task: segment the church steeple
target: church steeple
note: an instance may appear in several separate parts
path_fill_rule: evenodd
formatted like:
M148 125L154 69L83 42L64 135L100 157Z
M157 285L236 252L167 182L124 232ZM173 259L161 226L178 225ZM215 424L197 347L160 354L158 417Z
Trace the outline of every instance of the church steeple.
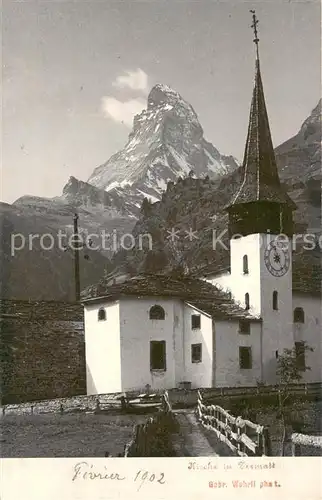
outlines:
M254 41L256 47L255 78L249 120L248 131L243 162L243 180L240 187L227 208L230 216L230 230L244 234L271 232L276 234L283 233L292 234L292 211L296 206L280 183L271 136L265 101L259 61L259 41L257 28L258 22L254 11L251 11L253 19Z

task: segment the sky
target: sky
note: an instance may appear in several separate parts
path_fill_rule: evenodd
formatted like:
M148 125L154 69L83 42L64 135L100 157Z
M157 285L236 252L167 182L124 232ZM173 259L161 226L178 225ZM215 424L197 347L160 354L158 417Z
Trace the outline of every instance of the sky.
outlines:
M144 108L149 91L157 83L167 83L192 105L198 115L206 139L214 144L222 154L232 154L240 161L243 155L254 75L254 48L250 9L255 8L259 21L260 54L263 82L274 145L278 145L296 133L320 98L321 52L320 1L264 0L243 1L181 0L118 0L64 1L2 0L2 163L0 200L10 203L25 194L49 197L60 195L70 175L86 181L94 169L125 145L132 126L133 116Z

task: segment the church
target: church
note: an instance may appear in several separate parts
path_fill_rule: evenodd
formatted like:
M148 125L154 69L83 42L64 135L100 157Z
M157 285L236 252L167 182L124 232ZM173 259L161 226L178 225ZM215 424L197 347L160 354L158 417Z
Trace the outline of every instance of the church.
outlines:
M322 382L321 288L312 286L301 286L301 278L295 287L292 267L293 213L296 207L280 183L271 136L261 76L256 25L254 23L256 52L255 78L243 164L243 181L226 209L229 217L230 251L230 267L225 271L192 278L175 279L162 275L141 275L97 291L84 302L86 373L87 395L135 390L144 391L147 386L156 391L180 387L200 388L269 385L276 384L277 359L284 349L295 347L299 363L310 367L309 371L303 371L303 382ZM314 349L305 353L304 342Z

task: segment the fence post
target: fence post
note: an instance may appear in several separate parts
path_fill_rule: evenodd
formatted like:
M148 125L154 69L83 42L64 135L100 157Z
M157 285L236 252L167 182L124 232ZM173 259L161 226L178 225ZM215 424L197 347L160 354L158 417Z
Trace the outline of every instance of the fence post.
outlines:
M142 447L141 456L147 456L146 452L147 450L147 425L145 422L142 427L142 434L141 432L142 437L141 442L142 440Z
M292 456L297 457L295 456L300 456L301 454L301 450L300 446L296 444L292 441Z
M202 421L201 406L202 399L199 389L197 392L197 419L200 421Z
M301 448L300 444L294 442L293 438L293 434L291 437L292 449L292 456L301 456Z
M271 456L271 442L268 427L264 427L263 432L263 451L265 456Z
M135 449L135 456L140 456L141 448L141 441L140 443L141 435L141 424L138 424L136 428L136 432L135 441L136 444Z
M144 452L145 444L144 439L145 435L144 430L144 425L143 423L140 427L140 435L139 439L140 451L140 455L141 457L144 456Z
M238 424L238 420L236 419L237 436L237 451L240 452L241 450L241 441L240 443L241 431L240 426Z
M120 399L121 405L121 409L122 411L126 410L127 404L126 405L126 400L123 394Z
M135 423L133 426L132 433L132 437L129 443L128 442L127 452L127 456L136 456L137 435L137 426Z
M262 456L264 455L263 450L263 437L262 432L261 432L257 434L257 456Z
M244 453L246 453L246 449L245 444L243 441L241 444L241 451ZM243 434L247 435L246 428L246 427L247 426L243 425L241 434Z
M211 419L210 424L212 428L216 428L215 423L216 423L215 418L215 407L213 406L211 406L211 410L210 414L212 418Z
M220 431L220 428L218 424L219 418L219 414L218 409L219 408L215 407L215 419L216 417L215 424L215 428Z
M229 439L229 435L227 430L228 422L227 416L225 414L225 435L226 439Z

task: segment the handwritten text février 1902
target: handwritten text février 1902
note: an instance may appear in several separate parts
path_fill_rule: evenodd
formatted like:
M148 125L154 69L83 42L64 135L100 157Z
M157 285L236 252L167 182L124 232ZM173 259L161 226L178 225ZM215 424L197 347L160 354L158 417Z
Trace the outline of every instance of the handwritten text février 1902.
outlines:
M130 480L137 484L138 484L138 490L146 483L154 483L162 485L165 484L165 476L163 472L154 473L146 470L138 470L133 477L127 477L115 471L112 472L108 470L107 466L104 466L100 471L92 464L85 461L77 463L74 467L72 481L83 480L99 480L122 481Z

